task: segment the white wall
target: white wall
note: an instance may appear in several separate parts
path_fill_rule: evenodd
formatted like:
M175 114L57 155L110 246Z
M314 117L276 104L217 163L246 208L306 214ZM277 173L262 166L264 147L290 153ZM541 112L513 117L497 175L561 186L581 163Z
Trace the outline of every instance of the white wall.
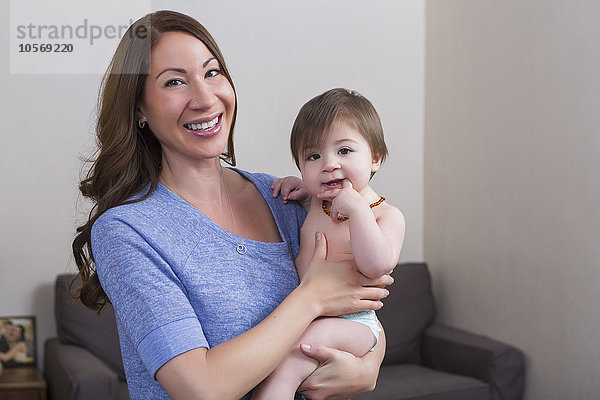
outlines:
M204 23L220 44L236 84L239 101L239 114L236 129L238 164L243 169L270 172L277 175L297 174L289 153L288 136L297 110L308 99L332 87L341 86L358 90L371 100L380 113L391 155L373 181L374 188L405 212L408 228L402 260L422 260L423 168L424 1L398 2L391 0L366 1L362 0L246 1L151 1L153 10L168 8L188 13ZM52 285L56 274L75 269L69 249L75 228L86 210L86 205L76 193L82 165L78 158L88 154L93 145L94 107L101 76L90 74L37 75L10 74L8 60L14 49L9 47L9 37L2 33L0 47L5 62L0 66L0 115L2 119L0 144L0 315L36 315L38 322L38 351L42 350L45 339L55 335ZM8 2L2 2L0 20L5 28L10 26ZM41 24L53 24L61 21L32 21ZM83 16L94 21L94 14Z
M528 359L527 400L595 399L599 397L600 332L600 187L598 178L600 170L600 3L596 1L527 0L493 1L430 1L426 8L425 241L425 258L432 266L440 316L444 322L498 338L524 349Z

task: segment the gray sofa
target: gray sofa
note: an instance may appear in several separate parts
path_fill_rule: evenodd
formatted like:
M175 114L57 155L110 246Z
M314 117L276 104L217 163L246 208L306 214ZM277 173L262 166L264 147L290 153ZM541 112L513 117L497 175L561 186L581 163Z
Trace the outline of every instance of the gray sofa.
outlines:
M395 283L389 287L390 293L378 315L385 328L387 340L386 354L375 391L354 398L364 400L515 400L522 398L525 378L525 362L523 353L516 348L482 336L444 326L433 324L435 309L430 277L426 263L408 263L398 265L394 272ZM68 290L74 275L60 275L56 281L55 311L58 337L50 339L45 343L45 372L50 400L128 400L127 389L120 354L114 311L110 306L99 316L73 300Z
M384 301L384 307L377 313L385 329L387 341L386 354L375 391L355 397L355 400L516 400L523 398L525 378L525 356L519 349L486 337L434 323L435 307L429 271L425 263L398 264L393 274L395 283L388 287L390 294Z
M48 400L128 400L128 392L121 357L114 310L109 304L100 315L88 309L73 298L70 290L75 274L64 274L58 276L55 283L55 314L58 337L49 339L45 342L44 371L48 386Z

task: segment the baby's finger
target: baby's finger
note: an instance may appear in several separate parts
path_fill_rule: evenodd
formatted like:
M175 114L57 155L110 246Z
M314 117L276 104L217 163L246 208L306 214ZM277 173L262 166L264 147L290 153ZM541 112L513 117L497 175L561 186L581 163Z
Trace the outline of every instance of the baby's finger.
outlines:
M289 182L284 182L280 189L283 200L286 202L289 200L294 200L294 198L292 195L297 189L296 185L292 184Z
M281 190L280 188L283 197L289 197L289 194L295 190L296 186L296 185L288 181L285 181L281 186Z
M285 181L281 178L277 179L276 179L271 186L271 188L273 191L273 197L277 197L279 195L283 181Z
M290 200L298 200L302 192L300 189L295 188L295 189L290 192L287 197Z
M334 199L337 195L339 193L340 189L331 189L317 194L317 198L326 200L330 200Z
M353 186L349 179L344 179L342 182L342 189L353 189Z

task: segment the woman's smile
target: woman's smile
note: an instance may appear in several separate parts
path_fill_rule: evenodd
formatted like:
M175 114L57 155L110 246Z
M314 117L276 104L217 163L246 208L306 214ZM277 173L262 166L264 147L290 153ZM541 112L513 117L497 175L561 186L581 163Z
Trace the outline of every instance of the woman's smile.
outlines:
M145 83L143 100L139 104L140 116L146 120L150 129L161 144L163 156L167 164L182 163L215 162L224 151L227 145L235 109L236 100L233 88L223 73L220 63L201 40L182 32L170 32L165 34L152 53L150 71Z
M184 128L189 132L197 136L206 137L216 135L221 129L221 122L222 114L219 115L208 121L208 122L200 120L184 124Z

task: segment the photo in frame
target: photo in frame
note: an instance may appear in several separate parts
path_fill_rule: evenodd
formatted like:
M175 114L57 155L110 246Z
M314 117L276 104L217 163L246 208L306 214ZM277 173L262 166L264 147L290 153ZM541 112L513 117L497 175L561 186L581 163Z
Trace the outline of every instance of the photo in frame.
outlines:
M37 362L35 316L0 316L0 360L4 368L35 365Z

